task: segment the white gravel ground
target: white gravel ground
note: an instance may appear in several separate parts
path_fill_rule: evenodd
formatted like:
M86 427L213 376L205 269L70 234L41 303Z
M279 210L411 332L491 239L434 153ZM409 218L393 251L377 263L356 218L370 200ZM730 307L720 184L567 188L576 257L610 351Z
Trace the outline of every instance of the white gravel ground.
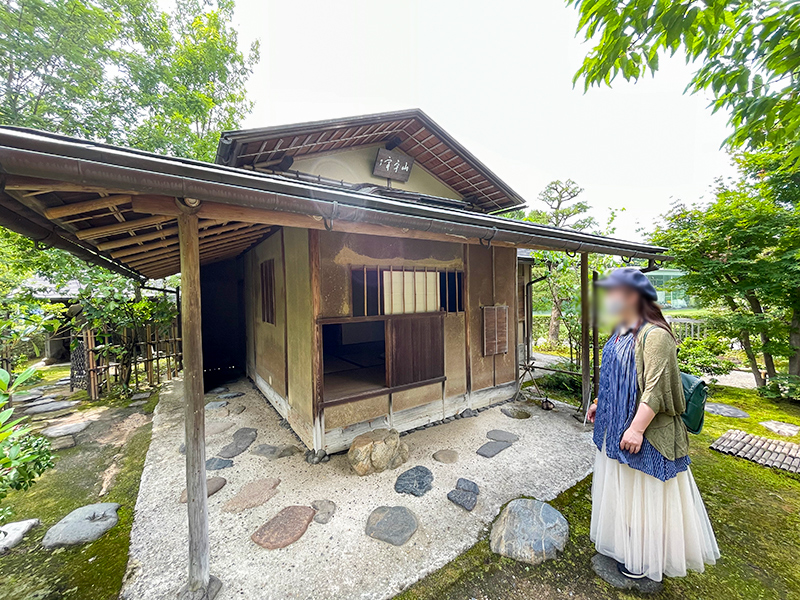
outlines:
M326 464L308 465L301 454L272 461L247 451L234 459L234 467L208 473L225 477L228 485L209 499L211 570L224 584L218 600L351 599L389 599L427 574L440 568L477 542L504 503L523 495L549 501L590 473L594 454L590 432L571 416L572 410L562 407L547 413L534 407L534 417L524 420L510 419L494 407L473 418L458 420L402 437L410 446L409 462L398 469L361 478L350 472L345 454L336 455ZM187 506L178 502L184 484L184 460L178 449L183 439L182 382L176 381L162 394L153 423L153 436L142 477L131 538L129 571L122 598L133 600L160 600L173 597L187 576ZM246 405L244 413L223 417L235 426L206 440L208 458L228 443L237 427L257 427L259 436L250 449L259 444L299 443L292 432L279 426L280 417L247 380L230 385L231 391L244 391L247 395L229 401ZM316 499L330 499L338 505L335 515L327 525L312 523L303 538L286 548L270 551L253 544L249 535L287 505L309 505ZM404 505L415 513L420 527L406 545L397 548L364 535L365 524L371 511L380 505ZM238 514L224 513L221 508L246 482L265 477L281 478L277 495L262 506ZM433 489L420 498L395 493L394 482L399 473L415 465L426 465L434 474ZM471 479L480 486L479 502L470 514L445 498L460 476ZM490 429L501 429L517 434L520 440L491 460L476 455ZM440 464L432 459L433 452L448 447L460 453L456 464Z

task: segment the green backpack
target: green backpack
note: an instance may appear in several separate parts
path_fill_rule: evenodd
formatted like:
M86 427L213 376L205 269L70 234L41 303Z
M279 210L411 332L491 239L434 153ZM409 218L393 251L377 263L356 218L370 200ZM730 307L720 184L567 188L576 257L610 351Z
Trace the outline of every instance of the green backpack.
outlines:
M686 406L685 412L681 416L688 431L693 434L699 434L703 429L705 413L705 409L708 393L708 386L702 379L688 373L682 372L680 374ZM655 326L645 330L642 340L642 347L644 347L644 343L648 334Z

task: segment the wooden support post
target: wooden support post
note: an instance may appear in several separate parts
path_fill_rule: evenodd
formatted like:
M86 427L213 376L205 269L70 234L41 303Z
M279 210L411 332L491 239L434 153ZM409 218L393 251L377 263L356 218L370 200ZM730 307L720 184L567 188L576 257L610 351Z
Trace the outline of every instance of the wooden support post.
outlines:
M593 397L597 397L599 392L599 369L600 365L599 348L599 319L598 312L597 283L599 276L597 271L592 271L592 292L591 296L592 302L591 308L592 344L592 393Z
M188 584L180 591L179 598L189 600L211 600L221 588L220 580L210 578L206 471L205 464L205 439L201 309L198 221L197 215L184 213L178 216L181 274L183 290L182 301L182 319L184 366L185 434L187 498L189 539L189 570Z
M581 355L582 409L584 415L588 409L589 403L591 400L591 374L590 351L590 306L588 272L589 274L588 253L581 253L580 272L581 304Z

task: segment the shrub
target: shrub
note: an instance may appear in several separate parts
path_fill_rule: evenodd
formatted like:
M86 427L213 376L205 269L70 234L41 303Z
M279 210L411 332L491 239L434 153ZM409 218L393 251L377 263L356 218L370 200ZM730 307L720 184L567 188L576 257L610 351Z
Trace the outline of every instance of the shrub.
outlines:
M581 394L581 376L566 373L556 372L552 372L545 376L537 379L537 383L541 386L553 390L557 390L573 394ZM568 371L575 369L575 365L569 361L564 361L552 365L552 368Z
M716 335L708 335L701 339L687 338L682 341L679 347L678 358L681 370L696 376L709 375L721 375L729 373L734 367L734 363L723 356L729 351L728 343Z
M770 378L767 384L758 390L759 393L762 397L773 400L785 400L800 401L800 376L792 375L779 375Z

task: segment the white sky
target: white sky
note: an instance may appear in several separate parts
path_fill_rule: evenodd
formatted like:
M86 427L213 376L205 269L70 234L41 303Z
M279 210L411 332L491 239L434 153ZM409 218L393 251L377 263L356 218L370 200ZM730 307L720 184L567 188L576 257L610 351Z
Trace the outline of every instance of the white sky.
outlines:
M574 36L578 13L560 0L513 1L439 0L390 2L377 0L238 0L234 22L244 48L257 38L261 40L261 60L247 86L256 107L243 127L268 126L410 108L421 108L531 204L550 180L572 178L586 190L582 198L594 207L594 215L604 223L610 207L627 209L618 220L617 237L641 240L641 226L648 230L675 198L694 202L702 197L717 176L733 174L727 155L719 148L726 135L725 114L711 115L707 98L682 94L692 70L680 60L663 60L658 77L630 85L620 79L612 89L594 88L584 95L581 83L573 89L572 77L589 47Z

